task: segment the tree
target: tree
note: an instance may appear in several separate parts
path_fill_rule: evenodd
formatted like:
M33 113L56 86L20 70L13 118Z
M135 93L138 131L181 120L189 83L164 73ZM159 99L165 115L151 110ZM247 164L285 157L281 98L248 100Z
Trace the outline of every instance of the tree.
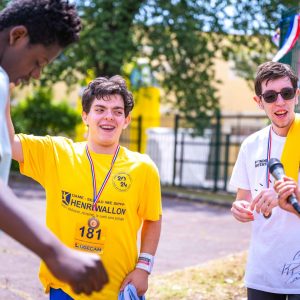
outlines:
M48 134L51 135L63 135L73 137L75 130L75 126L81 122L81 117L75 110L71 108L67 102L61 102L57 105L52 103L53 96L51 90L46 88L38 88L33 95L28 97L17 105L12 107L12 118L14 121L14 126L17 133L19 132L43 136Z
M109 76L122 73L122 65L141 57L149 57L152 70L160 74L160 83L167 93L167 99L176 98L175 108L198 128L203 128L208 118L219 110L218 95L218 83L215 79L216 58L233 60L237 71L249 80L253 78L254 71L258 64L271 58L277 49L270 42L271 35L280 20L282 13L292 6L298 5L298 0L212 0L208 1L194 0L149 0L145 1L131 0L77 0L77 5L83 20L83 30L80 43L72 47L49 68L45 78L52 81L60 79L66 80L69 85L86 76L87 70L92 70L96 76Z
M1 10L11 1L8 0L0 0L0 10Z

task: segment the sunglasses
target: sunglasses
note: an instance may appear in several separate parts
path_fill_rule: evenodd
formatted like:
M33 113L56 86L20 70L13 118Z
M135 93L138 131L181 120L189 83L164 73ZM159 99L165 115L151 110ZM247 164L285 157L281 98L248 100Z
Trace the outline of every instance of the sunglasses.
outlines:
M296 93L296 89L289 87L285 87L287 88L282 88L280 92L277 92L273 90L269 90L259 96L262 97L266 103L272 103L276 101L278 97L279 93L283 99L286 100L290 100L294 98Z

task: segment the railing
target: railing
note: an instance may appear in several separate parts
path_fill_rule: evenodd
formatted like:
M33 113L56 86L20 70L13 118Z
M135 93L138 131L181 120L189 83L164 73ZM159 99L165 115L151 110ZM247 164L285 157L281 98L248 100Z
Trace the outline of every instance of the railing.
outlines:
M218 114L210 119L204 131L203 136L195 135L195 130L186 126L185 120L175 115L174 128L152 128L147 131L147 144L146 151L156 164L160 172L162 184L191 188L206 189L213 191L219 191L230 192L231 190L228 184L233 167L236 160L241 143L248 135L264 127L268 124L268 119L262 115L222 115ZM137 119L133 119L127 134L121 138L121 144L140 152L143 133L143 120L141 117Z

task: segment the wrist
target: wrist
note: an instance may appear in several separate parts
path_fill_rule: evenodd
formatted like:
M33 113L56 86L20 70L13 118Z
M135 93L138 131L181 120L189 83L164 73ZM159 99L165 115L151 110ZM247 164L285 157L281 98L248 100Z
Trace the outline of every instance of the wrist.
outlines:
M145 271L149 274L151 274L153 268L154 262L154 256L148 253L140 253L137 264L136 263L136 268L141 269Z
M42 241L41 251L40 255L41 259L45 261L46 264L50 263L53 261L55 261L59 260L60 256L64 253L65 249L64 245L58 242L55 237L55 240L47 239L46 237L46 239Z

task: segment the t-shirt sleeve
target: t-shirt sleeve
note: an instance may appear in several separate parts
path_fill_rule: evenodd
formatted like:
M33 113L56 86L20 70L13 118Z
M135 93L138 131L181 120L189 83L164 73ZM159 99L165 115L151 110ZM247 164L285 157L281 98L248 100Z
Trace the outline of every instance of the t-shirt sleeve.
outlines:
M144 187L142 190L142 195L140 195L141 199L140 204L138 208L138 214L142 219L146 220L155 221L159 220L159 219L162 214L161 191L159 173L157 168L153 162L149 158L149 162L145 163L145 169L146 174L145 178Z
M20 171L22 174L32 178L38 182L43 186L45 186L45 180L47 169L47 163L53 159L53 151L49 150L53 148L53 144L50 136L41 137L30 135L19 134L18 136L21 142L24 159L23 163L20 163Z
M246 163L247 163L246 158L247 158L245 145L244 142L241 146L238 156L238 157L234 166L232 174L230 181L230 185L235 186L233 187L243 189L247 190L250 190L250 184L247 172L247 168Z

